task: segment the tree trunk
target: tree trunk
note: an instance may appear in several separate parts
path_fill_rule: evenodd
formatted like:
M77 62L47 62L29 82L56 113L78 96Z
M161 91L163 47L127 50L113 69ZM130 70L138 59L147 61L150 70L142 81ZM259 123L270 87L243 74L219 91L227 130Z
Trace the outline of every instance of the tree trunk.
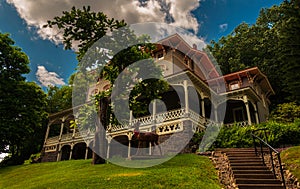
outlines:
M103 164L107 161L105 161L107 148L106 133L106 129L108 125L108 121L109 117L108 115L109 99L108 97L105 97L100 99L100 109L98 112L98 116L96 120L96 130L94 138L94 142L93 157L92 164Z

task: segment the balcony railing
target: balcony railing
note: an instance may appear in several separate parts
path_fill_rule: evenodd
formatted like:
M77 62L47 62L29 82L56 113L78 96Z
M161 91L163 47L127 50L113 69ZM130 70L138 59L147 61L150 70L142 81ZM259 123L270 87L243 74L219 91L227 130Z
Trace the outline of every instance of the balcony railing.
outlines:
M119 125L110 125L109 130L108 128L107 134L119 133L124 131L126 132L130 129L132 129L131 125L138 122L140 123L140 130L151 130L153 125L155 125L157 131L160 135L165 134L181 131L183 127L182 121L187 120L193 121L192 127L194 132L204 131L207 125L214 122L201 116L197 113L191 110L187 113L185 109L177 109L166 112L156 114L138 118L132 120L131 124ZM92 136L89 131L79 132L63 134L60 139L59 136L52 137L47 139L46 144L47 146L60 143L58 142L64 143L76 141L80 141L80 140L84 141L84 139L88 137L91 138Z
M241 127L245 127L249 125L248 121L240 121L242 122L237 122L226 124L224 124L225 127L229 127L236 126Z

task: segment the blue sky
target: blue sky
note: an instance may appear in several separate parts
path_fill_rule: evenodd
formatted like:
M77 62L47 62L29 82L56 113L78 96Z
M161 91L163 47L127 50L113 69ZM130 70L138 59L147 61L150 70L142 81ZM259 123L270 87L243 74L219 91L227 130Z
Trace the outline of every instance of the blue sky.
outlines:
M119 19L124 19L128 23L147 22L151 21L156 22L168 22L180 27L186 28L204 39L208 44L210 40L217 40L221 37L228 34L238 25L242 22L253 24L257 17L261 8L270 7L275 4L280 4L283 0L207 0L203 1L193 0L179 1L169 0L148 0L120 1L114 0L102 2L87 0L75 0L73 5L72 1L64 0L53 1L45 0L0 0L0 31L3 33L10 33L17 46L21 47L25 53L29 56L31 72L26 75L27 81L34 81L42 86L50 83L58 85L67 83L69 77L75 70L77 64L75 52L71 51L65 51L54 36L56 31L47 31L41 27L47 20L52 18L64 10L69 10L71 6L81 7L84 5L91 5L92 9L96 11L102 11L111 17ZM37 78L37 71L39 76Z

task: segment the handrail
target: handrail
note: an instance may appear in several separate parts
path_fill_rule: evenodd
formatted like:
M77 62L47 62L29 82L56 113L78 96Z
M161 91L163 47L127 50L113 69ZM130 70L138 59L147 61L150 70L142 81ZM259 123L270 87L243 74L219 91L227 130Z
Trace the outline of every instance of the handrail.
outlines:
M258 131L263 130L266 138L267 140L266 132L264 131L268 130L265 128L261 128L263 129L258 129L251 132L252 138L253 138L253 142L255 150L256 157L257 155L258 157L258 153L256 144L255 139L258 139L260 144L260 152L262 157L262 161L265 166L264 153L263 148L263 144L269 148L269 152L272 166L272 171L274 175L275 179L276 177L276 172L274 163L274 159L272 153L273 152L274 152L278 159L279 167L280 168L281 180L284 186L284 188L286 188L286 184L285 182L283 170L280 156L280 152L275 149L269 144L261 138L258 136L254 134L254 133Z

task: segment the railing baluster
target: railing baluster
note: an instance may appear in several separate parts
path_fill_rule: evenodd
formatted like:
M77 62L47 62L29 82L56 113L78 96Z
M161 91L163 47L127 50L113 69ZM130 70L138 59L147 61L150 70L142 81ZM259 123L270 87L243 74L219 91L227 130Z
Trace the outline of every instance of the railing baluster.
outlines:
M265 163L263 151L263 145L267 146L269 148L270 158L274 175L276 179L276 168L274 163L276 163L276 162L273 157L272 153L274 152L277 156L280 170L281 180L285 189L286 189L286 185L284 177L284 173L283 168L281 162L280 153L272 147L265 141L261 138L254 134L254 132L259 131L260 131L264 130L264 132L265 140L269 140L267 138L267 136L265 131L267 129L257 129L259 130L252 131L251 136L252 134L253 140L255 151L256 155L258 153L255 140L256 139L260 141L261 154L263 163L264 165Z
M276 172L273 160L273 157L271 148L269 148L270 155L272 166L273 173L275 178L276 178Z
M255 138L256 137L252 136L253 140L254 147L255 149L255 153L257 157L258 155L258 153L256 145Z
M281 162L280 153L279 152L277 153L278 161L280 166L281 178L284 185L284 188L286 188L285 179L284 178L284 174Z
M265 165L264 155L263 152L262 145L262 141L260 141L260 146L262 158L263 164Z

